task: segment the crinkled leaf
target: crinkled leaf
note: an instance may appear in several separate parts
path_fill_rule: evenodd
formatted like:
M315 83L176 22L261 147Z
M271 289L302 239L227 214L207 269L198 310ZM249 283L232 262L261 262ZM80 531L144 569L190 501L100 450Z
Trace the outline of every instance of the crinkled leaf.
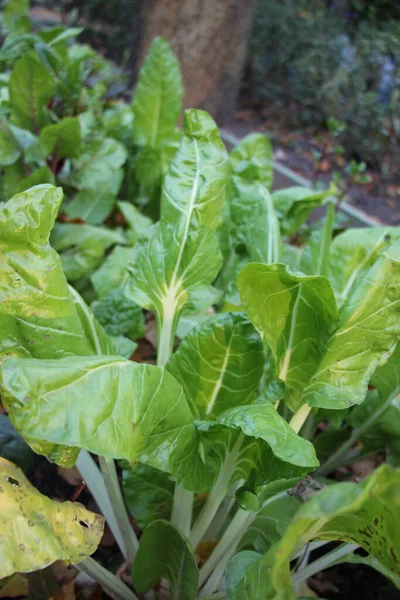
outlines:
M268 600L294 600L295 596L290 575L290 560L296 553L300 549L312 539L341 540L359 544L385 567L398 576L400 572L400 536L397 524L397 517L400 507L400 498L398 493L400 482L400 472L383 465L361 483L341 483L330 485L316 494L299 509L280 542L269 550L262 560L263 585L264 593L262 597ZM255 584L258 572L256 568L251 575L251 583ZM260 596L250 595L248 600L259 600Z
M95 551L103 535L104 517L86 510L83 506L69 502L60 503L49 499L38 492L30 483L19 468L4 459L0 458L0 578L9 576L16 572L28 572L46 567L57 560L62 560L72 563L79 563Z
M196 418L214 418L229 408L248 403L255 394L263 371L264 358L262 342L251 324L242 314L225 313L211 318L189 332L167 364L167 369L182 386Z
M363 402L370 378L379 364L385 361L399 338L400 332L399 312L400 308L400 241L396 241L381 255L351 295L341 313L341 319L338 327L331 337L316 371L309 385L305 388L302 400L312 406L333 409L340 409Z
M55 89L53 78L49 71L45 68L34 54L30 53L22 57L15 66L11 74L9 82L9 91L12 108L12 121L18 126L32 131L37 133L46 123L45 107L54 94Z
M330 189L322 191L317 191L313 189L299 186L291 187L276 191L272 195L274 207L280 221L282 233L289 235L295 232L307 219L311 211L315 208L323 204L327 197L331 196L333 190Z
M253 133L243 138L234 148L230 154L230 162L233 174L249 182L260 182L265 188L270 189L273 181L273 162L272 147L268 138L264 135L260 133Z
M126 297L123 289L118 288L113 290L107 295L92 303L91 308L96 318L103 326L107 333L113 336L125 335L133 340L144 337L145 331L145 323L142 309L130 299Z
M140 528L144 529L154 521L158 519L168 519L171 513L174 490L174 483L167 473L158 470L144 464L140 464L123 470L123 488L126 501L129 510Z
M166 41L158 36L152 43L139 75L139 79L136 87L132 106L134 115L134 143L140 146L161 147L173 135L182 106L183 91L179 63Z
M302 391L316 370L325 349L326 344L339 319L334 296L330 283L326 278L318 276L307 276L297 273L293 273L284 265L267 265L253 263L246 266L239 275L238 282L241 297L250 319L262 335L271 350L276 366L278 377L286 383L287 393L284 399L295 409L299 402Z
M328 270L329 278L333 285L339 306L343 306L376 261L389 246L400 237L400 227L382 227L372 228L366 228L348 229L334 238L330 250Z
M45 156L52 155L58 158L69 158L73 157L79 152L81 140L79 119L76 117L66 117L55 124L49 125L43 128L40 133L40 144Z

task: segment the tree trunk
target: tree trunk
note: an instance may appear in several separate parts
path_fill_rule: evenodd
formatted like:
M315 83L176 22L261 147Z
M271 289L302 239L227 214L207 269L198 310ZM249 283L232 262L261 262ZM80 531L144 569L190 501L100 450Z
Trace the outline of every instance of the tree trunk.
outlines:
M169 41L181 64L185 92L184 107L204 108L221 124L233 115L246 56L247 43L251 27L255 0L140 0L139 4L144 3L141 16L142 26L138 67L140 65L154 37L161 35Z

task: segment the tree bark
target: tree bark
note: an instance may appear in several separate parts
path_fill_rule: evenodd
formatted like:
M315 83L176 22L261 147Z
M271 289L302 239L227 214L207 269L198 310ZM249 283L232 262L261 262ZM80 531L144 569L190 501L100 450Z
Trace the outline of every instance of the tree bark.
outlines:
M204 108L221 124L233 115L237 98L246 57L247 44L254 12L255 0L140 0L139 4L144 3L141 19L142 23L139 58L137 67L139 67L154 37L161 35L169 41L181 64L185 92L184 107Z

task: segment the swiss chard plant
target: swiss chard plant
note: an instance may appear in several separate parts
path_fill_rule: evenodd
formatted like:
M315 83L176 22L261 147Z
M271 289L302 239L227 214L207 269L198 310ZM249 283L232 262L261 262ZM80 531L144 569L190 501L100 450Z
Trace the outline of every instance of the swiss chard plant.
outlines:
M132 166L121 185L128 196L114 196L115 208L123 218L106 225L89 222L60 222L76 199L68 196L73 185L62 177L30 187L30 182L0 208L0 383L4 428L0 462L0 579L45 568L58 559L73 564L98 582L115 598L148 600L289 600L307 595L306 579L326 568L344 561L371 565L400 587L400 537L398 528L400 472L399 413L400 371L398 343L400 331L400 227L337 230L335 188L323 191L298 187L273 192L272 149L263 134L248 135L228 155L212 117L199 110L186 110L181 133L176 132L181 100L179 67L163 40L156 40L145 63L132 105L134 139L112 141ZM130 575L124 582L91 557L100 542L105 519L76 503L52 501L35 490L24 474L33 456L29 449L62 467L77 465L117 542L119 562ZM97 164L91 152L65 161L75 182L89 168L88 202L97 203L114 163L106 151ZM335 482L326 477L353 459L380 451L387 461L362 481ZM155 365L136 361L134 340L142 337L146 326L144 316L156 319ZM325 216L307 233L304 225L313 208L324 206ZM46 68L39 57L28 54L36 69ZM21 127L15 123L15 107L6 127ZM48 106L35 119L51 117ZM83 202L75 215L84 215Z

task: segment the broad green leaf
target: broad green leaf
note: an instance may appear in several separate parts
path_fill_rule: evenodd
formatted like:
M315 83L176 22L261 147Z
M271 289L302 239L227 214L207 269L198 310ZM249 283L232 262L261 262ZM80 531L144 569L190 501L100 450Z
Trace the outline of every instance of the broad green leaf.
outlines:
M102 298L109 295L115 288L123 289L128 281L129 275L127 268L130 255L130 249L117 245L107 257L99 269L96 270L91 276L91 281L99 298Z
M302 400L315 407L338 409L362 403L366 395L369 381L376 368L387 359L399 338L400 332L399 312L400 308L400 241L396 241L382 254L350 296L341 313L341 318L338 327L331 337L309 385L305 388Z
M81 189L75 196L72 201L65 206L65 212L71 219L78 218L89 224L96 225L102 224L112 211L123 177L123 170L120 168L111 172L108 181L103 184L100 190L88 189Z
M55 178L53 174L47 166L43 166L35 170L28 176L24 178L18 182L14 189L14 194L18 194L27 190L35 186L42 184L55 184Z
M0 414L0 456L16 464L25 471L27 471L32 463L33 457L33 453L29 446L11 424L9 417L4 414Z
M49 499L38 492L31 484L19 468L4 459L0 458L0 471L2 483L0 489L0 578L6 577L16 572L29 572L46 567L57 560L62 560L71 563L78 563L92 554L96 549L103 535L104 517L86 510L83 506L69 502L60 503Z
M244 243L251 260L263 262L268 264L278 262L280 258L281 244L279 222L275 213L271 196L267 189L259 183L246 180L233 175L232 186L231 211L232 219L236 226L236 232L240 241Z
M4 389L13 397L6 405L19 431L25 436L79 448L84 448L94 453L132 462L140 461L159 469L181 476L194 460L192 454L197 438L192 416L181 387L170 374L159 367L135 363L115 356L92 356L50 360L25 359L20 361L8 360L3 370ZM99 403L99 390L104 400ZM192 478L194 474L188 471L187 476Z
M278 378L286 383L287 394L285 398L291 407L297 408L303 390L316 370L330 335L335 328L339 318L331 285L326 278L293 273L284 265L265 265L257 263L251 263L244 268L238 278L238 285L243 303L252 322L261 333L265 341L271 350L276 366Z
M260 600L266 598L266 589L265 585L267 578L265 572L265 566L262 555L254 551L246 550L235 555L228 564L225 580L225 591L229 600Z
M376 261L389 246L400 237L400 227L381 227L373 228L366 228L348 229L334 238L330 251L328 271L329 278L333 285L339 306L343 306Z
M90 273L99 266L106 251L110 247L115 244L125 244L125 238L120 230L112 230L101 227L97 227L85 224L57 223L53 230L51 237L51 243L57 251L61 253L61 259L65 275L71 281L75 281Z
M183 91L179 63L165 40L159 37L154 40L147 55L139 75L139 79L136 87L132 107L134 115L134 143L140 146L149 146L153 148L159 147L168 142L173 135L182 106Z
M133 251L131 261L131 279L129 292L134 300L143 307L156 310L160 332L163 329L162 353L158 357L162 365L169 354L178 318L183 308L194 304L198 308L204 308L216 301L217 295L211 285L221 265L221 258L215 234L222 212L227 176L226 152L220 139L216 125L208 115L202 111L190 110L185 113L183 141L179 150L169 170L164 183L161 205L161 220L159 225L154 226L151 239Z
M39 61L33 53L24 56L18 61L11 74L9 82L9 89L10 99L12 106L12 121L18 126L27 129L36 133L46 124L46 116L44 108L55 93L54 81L50 73Z
M159 520L147 527L141 538L138 552L132 570L132 575L135 587L138 592L142 593L150 590L163 578L168 580L173 600L196 600L198 589L198 571L193 553L188 541L175 526L163 520Z
M118 201L117 205L126 221L129 228L129 243L133 246L138 241L142 241L148 238L149 234L149 230L152 224L152 220L148 217L144 215L131 203L123 201Z
M94 140L88 143L82 150L78 157L73 159L73 169L72 173L68 178L67 183L75 187L79 190L85 189L89 189L95 192L102 186L108 183L114 172L124 165L128 153L122 144L111 138L107 138L103 140Z
M92 303L91 308L96 318L103 326L105 330L109 335L116 336L124 335L134 340L145 336L145 322L142 309L135 303L131 299L127 298L122 288L118 288L113 290L107 295Z
M25 174L22 160L20 159L19 161L12 165L5 167L4 166L2 170L3 174L1 182L2 186L2 198L5 202L14 195L16 190L20 183L24 178Z
M298 186L291 187L276 191L272 195L273 204L281 224L282 233L288 235L293 234L307 219L311 211L325 202L327 198L333 194L335 190L330 188L327 190L319 191L309 188Z
M144 529L154 521L163 518L168 519L172 508L172 503L174 491L174 483L171 479L168 474L144 464L140 464L123 470L123 488L126 501L129 511L134 517L136 522L141 529Z
M260 133L253 133L242 139L234 148L230 154L230 162L233 175L237 176L241 179L253 183L258 182L262 184L264 188L270 189L273 181L273 159L271 143L267 137Z
M312 275L322 275L328 277L330 253L332 238L332 234L335 222L335 206L333 202L329 202L327 208L327 213L319 228L313 230L311 236L309 243L303 250L300 262L301 270L306 273Z
M229 408L249 403L256 391L263 371L264 358L261 340L251 324L242 314L225 313L211 318L189 332L167 364L167 368L182 386L196 418L214 418Z
M13 164L21 157L21 152L16 141L8 127L6 121L0 121L0 167L8 166Z
M52 155L60 159L65 157L70 158L75 156L79 152L81 140L79 119L76 117L66 117L55 124L49 125L43 128L40 133L40 144L45 156Z
M341 540L358 544L370 553L384 568L388 569L398 576L400 572L400 533L396 525L400 504L399 490L400 482L400 472L392 470L387 465L383 465L361 483L340 483L331 485L317 493L299 509L280 542L269 550L262 560L264 577L263 585L265 592L262 597L268 600L294 600L295 596L290 575L290 560L300 549L312 539ZM256 569L251 576L251 584L255 585ZM248 600L259 600L260 596L250 595Z

